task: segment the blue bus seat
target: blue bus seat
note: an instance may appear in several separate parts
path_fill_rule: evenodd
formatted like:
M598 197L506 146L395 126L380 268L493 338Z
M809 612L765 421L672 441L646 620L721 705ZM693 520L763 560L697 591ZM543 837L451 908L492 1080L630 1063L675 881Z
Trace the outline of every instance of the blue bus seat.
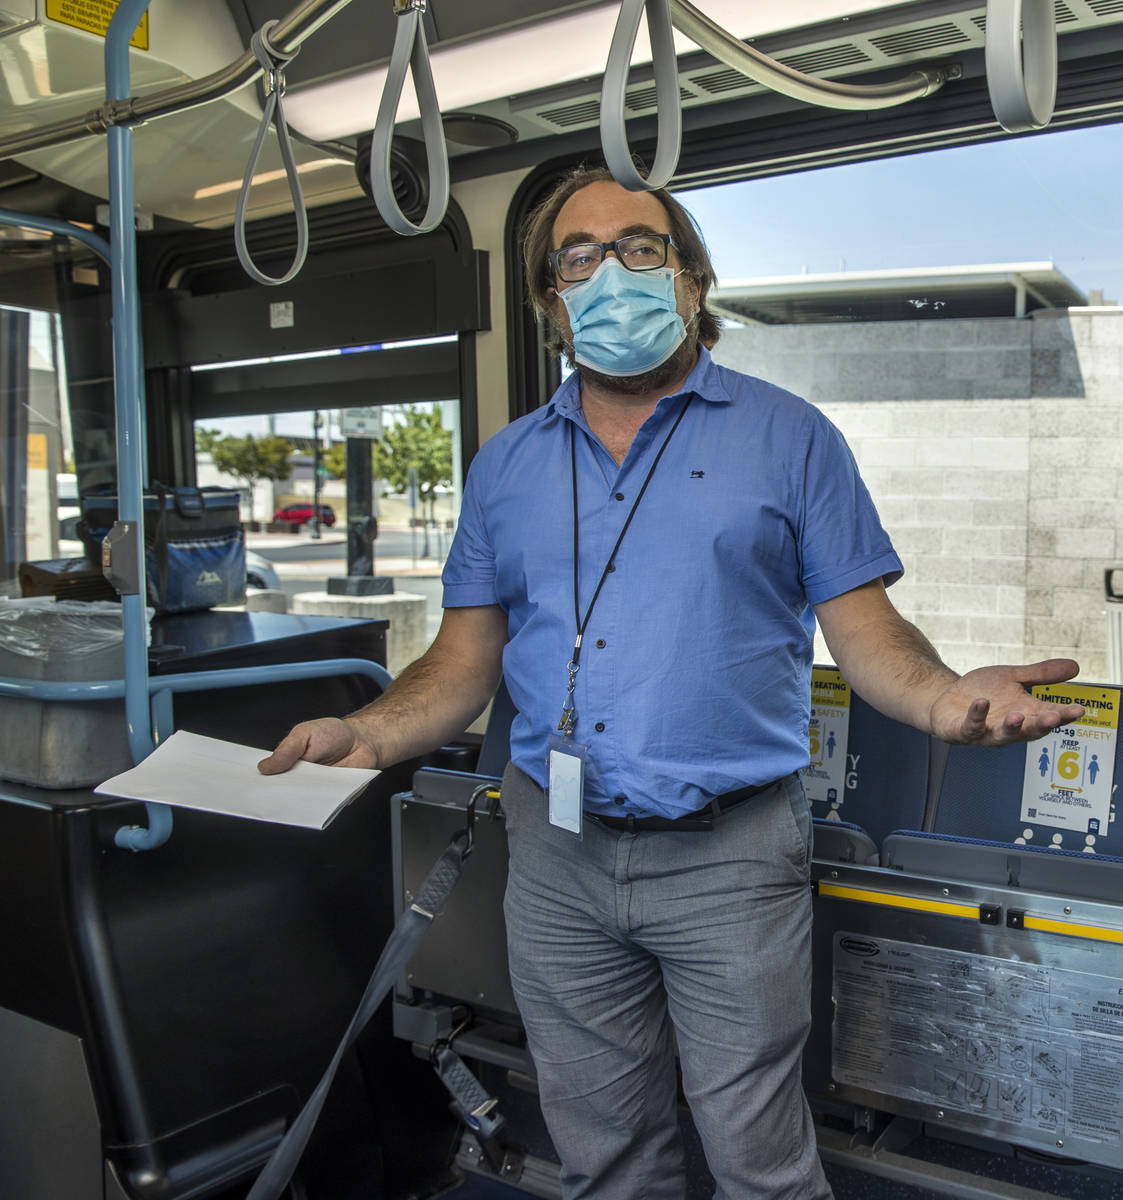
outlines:
M878 846L860 826L850 822L813 817L813 857L820 860L868 865L876 865L881 861Z
M1115 758L1110 765L1113 771L1110 809L1106 823L1096 819L1083 828L1060 829L1034 819L1033 809L1023 812L1023 790L1027 757L1040 754L1042 741L995 748L956 746L948 747L947 761L929 824L915 826L937 834L1007 844L1075 851L1084 855L1123 856L1123 824L1116 821L1115 790L1122 777L1120 767L1123 762L1123 737L1116 737ZM1118 697L1118 689L1108 689Z
M1048 847L902 830L889 836L882 847L882 863L886 867L910 874L968 881L972 883L1114 903L1123 899L1123 857Z
M857 825L877 847L891 831L904 827L923 827L929 792L929 739L926 734L880 713L851 691L843 789L829 799L813 798L811 807L816 823L816 856L822 856L819 849L847 844L844 834L828 842L829 835L820 832L827 824ZM858 858L845 861L864 861Z
M510 757L510 728L517 711L510 696L505 680L501 680L499 687L494 697L476 768L476 773L501 778Z

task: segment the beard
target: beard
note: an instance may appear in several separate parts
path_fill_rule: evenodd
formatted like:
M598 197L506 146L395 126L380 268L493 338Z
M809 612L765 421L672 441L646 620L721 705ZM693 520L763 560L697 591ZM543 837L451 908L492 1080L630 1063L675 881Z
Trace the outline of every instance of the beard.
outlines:
M600 389L626 396L642 395L665 387L683 378L694 365L698 344L696 316L686 325L686 338L666 360L640 375L620 376L607 374L576 362L573 342L571 336L563 335L561 339L563 351L567 360L583 381Z

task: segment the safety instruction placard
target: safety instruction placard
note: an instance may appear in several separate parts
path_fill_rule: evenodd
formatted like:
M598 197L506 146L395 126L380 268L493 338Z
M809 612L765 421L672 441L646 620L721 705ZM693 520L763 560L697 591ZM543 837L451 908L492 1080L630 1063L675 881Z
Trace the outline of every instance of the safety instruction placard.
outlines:
M833 668L815 667L812 672L809 735L810 764L804 771L804 785L809 800L826 803L834 807L842 803L844 792L851 698L851 690L839 670Z
M835 1081L965 1115L971 1127L1073 1153L1079 1139L1082 1156L1112 1164L1123 1161L1123 996L1119 978L851 933L835 933L833 955L833 993L836 1003L831 1072Z
M48 19L105 38L111 20L118 6L118 0L46 0L45 14ZM149 20L147 10L140 20L130 41L132 47L144 50L149 50Z
M1085 705L1085 715L1077 721L1052 731L1039 740L1027 743L1021 814L1022 821L1095 836L1106 832L1110 816L1113 776L1118 733L1120 690L1072 684L1033 687L1034 697L1060 705L1075 703Z

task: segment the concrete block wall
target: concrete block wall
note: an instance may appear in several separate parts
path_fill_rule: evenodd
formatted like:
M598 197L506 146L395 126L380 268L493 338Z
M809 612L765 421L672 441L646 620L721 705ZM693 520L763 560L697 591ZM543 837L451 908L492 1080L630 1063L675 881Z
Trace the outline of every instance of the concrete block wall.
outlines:
M1123 556L1123 310L1073 310L1020 320L1003 319L737 328L726 330L715 351L716 360L790 388L821 408L845 435L906 568L906 576L891 591L898 609L922 628L954 669L1062 655L1079 659L1085 680L1109 681L1102 572Z

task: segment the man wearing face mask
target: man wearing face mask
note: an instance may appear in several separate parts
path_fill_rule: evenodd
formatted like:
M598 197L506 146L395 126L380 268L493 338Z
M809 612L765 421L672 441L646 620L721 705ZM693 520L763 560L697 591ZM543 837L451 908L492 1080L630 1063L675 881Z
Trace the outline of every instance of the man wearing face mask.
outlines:
M667 192L628 193L602 171L574 172L530 219L524 250L532 300L576 369L546 406L511 424L481 448L467 479L459 528L445 569L445 616L436 642L376 703L349 718L300 724L261 766L270 774L300 759L381 767L443 744L480 713L503 674L517 710L502 793L511 857L505 908L511 973L567 1198L682 1200L685 1174L676 1120L676 1060L720 1200L829 1198L800 1084L800 1058L810 1019L810 818L798 772L808 761L809 680L816 618L840 668L859 693L887 714L954 742L997 744L1034 738L1081 712L1032 700L1025 687L1071 678L1077 665L1067 660L954 674L885 597L902 570L841 435L818 411L785 391L716 365L708 353L720 330L705 301L714 278L704 246L688 215Z

